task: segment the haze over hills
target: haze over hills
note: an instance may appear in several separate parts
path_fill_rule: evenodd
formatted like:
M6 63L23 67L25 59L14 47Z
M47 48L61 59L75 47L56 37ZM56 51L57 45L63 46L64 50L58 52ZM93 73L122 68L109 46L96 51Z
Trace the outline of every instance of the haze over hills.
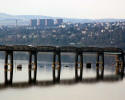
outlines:
M41 19L39 18L43 19L46 18L44 19L53 18L51 19L62 18L60 17L53 17L49 16L37 15L12 15L4 13L0 13L0 25L15 25L17 19L18 21L18 25L29 25L30 19ZM71 18L65 18L61 17L64 19L64 22L79 23L84 23L99 22L112 22L121 21L125 21L125 19L111 19L113 18L107 19L85 19Z

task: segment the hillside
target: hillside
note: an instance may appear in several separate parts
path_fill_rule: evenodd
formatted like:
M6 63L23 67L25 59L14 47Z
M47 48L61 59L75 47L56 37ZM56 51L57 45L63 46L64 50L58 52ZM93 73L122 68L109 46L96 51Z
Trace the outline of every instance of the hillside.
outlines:
M29 25L30 18L31 19L41 19L39 18L43 19L46 18L46 19L50 18L55 19L60 17L42 16L44 15L11 15L4 13L0 13L0 25L15 25L17 19L18 21L18 25ZM85 19L71 18L64 18L62 16L62 19L64 19L64 22L79 23L85 23L100 22L114 22L121 21L125 21L125 19L111 19L113 18L107 19Z

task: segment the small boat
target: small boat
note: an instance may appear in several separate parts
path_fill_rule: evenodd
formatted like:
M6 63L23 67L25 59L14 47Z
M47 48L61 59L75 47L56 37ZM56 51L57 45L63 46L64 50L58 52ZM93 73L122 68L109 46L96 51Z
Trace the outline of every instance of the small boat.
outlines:
M20 64L18 65L17 66L17 70L22 70L22 65Z

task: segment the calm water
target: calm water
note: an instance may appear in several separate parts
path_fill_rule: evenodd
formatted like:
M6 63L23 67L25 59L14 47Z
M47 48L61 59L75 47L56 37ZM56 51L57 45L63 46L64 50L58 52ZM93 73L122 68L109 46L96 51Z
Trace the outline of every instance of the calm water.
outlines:
M95 68L93 68L89 70L84 67L83 76L84 80L81 82L75 83L74 80L75 73L74 72L74 64L72 63L63 63L62 67L63 66L67 65L70 67L63 67L61 73L61 80L60 84L55 84L55 86L52 82L52 74L51 63L45 62L38 62L38 66L37 81L39 81L37 85L33 86L29 86L27 82L28 82L28 67L27 69L28 63L29 62L21 60L16 60L18 61L14 62L15 66L18 64L22 64L24 66L23 67L22 71L18 71L15 67L14 70L14 77L13 81L14 83L13 87L2 87L2 85L4 82L4 76L3 67L4 63L3 60L0 60L0 85L1 83L0 90L0 100L42 100L40 99L47 100L124 100L125 96L125 81L124 79L122 80L115 76L114 77L115 73L113 67L113 66L104 65L107 67L105 70L104 76L104 80L97 81L96 78L96 73ZM110 68L110 69L107 70L107 68Z

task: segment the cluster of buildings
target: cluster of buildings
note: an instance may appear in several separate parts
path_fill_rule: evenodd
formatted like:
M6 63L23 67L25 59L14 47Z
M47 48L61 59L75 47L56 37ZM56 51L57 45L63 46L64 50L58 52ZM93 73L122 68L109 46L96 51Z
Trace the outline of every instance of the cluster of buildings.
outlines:
M61 25L63 23L63 19L56 19L54 22L54 19L37 19L39 20L35 19L31 19L30 22L30 26L33 27L43 27L48 26Z

